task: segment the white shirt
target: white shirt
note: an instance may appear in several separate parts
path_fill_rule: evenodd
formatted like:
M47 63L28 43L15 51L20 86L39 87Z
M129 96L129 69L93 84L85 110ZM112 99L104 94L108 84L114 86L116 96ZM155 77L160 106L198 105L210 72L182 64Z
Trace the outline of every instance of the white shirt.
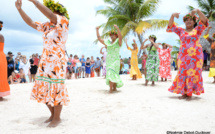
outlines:
M22 68L25 75L28 75L29 71L31 67L29 62L28 59L26 64L24 64L21 60L20 62L19 69Z

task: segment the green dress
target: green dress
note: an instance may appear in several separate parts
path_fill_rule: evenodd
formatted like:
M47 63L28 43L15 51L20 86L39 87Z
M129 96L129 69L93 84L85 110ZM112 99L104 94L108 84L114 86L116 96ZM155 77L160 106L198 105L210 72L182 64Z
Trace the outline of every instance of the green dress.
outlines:
M147 71L146 76L146 80L151 81L158 81L159 73L159 63L160 63L158 54L157 49L153 46L150 52L150 47L147 48L148 52L148 56L146 64Z
M107 49L106 66L106 71L107 69L106 76L106 84L109 85L109 81L114 82L112 83L116 83L117 88L119 88L123 86L123 83L119 75L120 69L120 53L119 55L120 49L118 37L115 42L112 45L110 40L105 41L106 46L107 44Z

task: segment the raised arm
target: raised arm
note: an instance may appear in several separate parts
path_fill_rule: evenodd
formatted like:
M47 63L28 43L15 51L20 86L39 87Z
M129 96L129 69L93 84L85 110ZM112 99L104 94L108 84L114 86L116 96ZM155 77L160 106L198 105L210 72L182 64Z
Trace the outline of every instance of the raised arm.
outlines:
M17 0L15 3L15 5L18 11L22 18L26 23L27 24L33 28L36 29L37 28L35 22L33 22L31 18L22 10L22 0Z
M57 18L56 14L55 14L48 8L41 3L37 0L28 0L31 2L38 8L41 12L42 13L52 22L55 24L57 24Z
M125 42L128 50L129 47L127 43L127 39L126 37Z
M166 45L170 48L173 48L173 46L169 44L164 44Z
M144 46L145 42L149 40L147 39L141 44L141 48L139 49L144 49L148 47L148 44Z
M102 54L103 56L104 52L102 52L103 48L104 48L106 47L102 47L100 50L100 54Z
M156 43L152 40L149 41L154 45L154 46L157 50L159 48L159 44Z
M209 26L205 34L206 37L208 35L210 30L211 30L211 28L213 27Z
M174 22L174 18L177 17L175 18L179 18L179 14L181 13L173 13L169 21L169 22L168 26L171 27L172 26Z
M116 25L114 25L114 26L117 30L119 41L119 45L121 48L122 44L122 37L121 32L118 26Z
M104 42L104 41L101 37L99 33L100 26L96 27L96 32L98 41L102 44L105 45L106 48L107 46Z
M193 16L197 13L199 16L201 21L205 24L206 24L208 19L207 18L201 11L202 10L197 9L193 9L195 10L192 10L191 15Z

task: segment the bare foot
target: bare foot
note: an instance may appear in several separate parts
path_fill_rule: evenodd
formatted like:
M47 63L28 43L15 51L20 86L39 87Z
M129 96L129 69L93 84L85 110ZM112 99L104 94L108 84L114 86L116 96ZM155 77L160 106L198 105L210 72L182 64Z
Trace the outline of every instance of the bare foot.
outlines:
M56 127L61 123L61 119L53 119L49 125L46 127L51 127L52 128Z
M155 84L154 80L152 83L152 86L156 85Z
M43 123L48 123L52 121L53 120L53 116L52 116Z
M214 84L215 82L215 81L213 82Z
M167 81L167 79L164 80Z
M163 78L161 78L162 83L163 82Z
M183 95L179 97L179 99L183 99L187 98L187 95Z
M187 99L187 101L190 101L192 98L192 96L188 96Z
M0 97L0 101L3 101L3 97Z
M109 90L110 95L113 91L111 90Z

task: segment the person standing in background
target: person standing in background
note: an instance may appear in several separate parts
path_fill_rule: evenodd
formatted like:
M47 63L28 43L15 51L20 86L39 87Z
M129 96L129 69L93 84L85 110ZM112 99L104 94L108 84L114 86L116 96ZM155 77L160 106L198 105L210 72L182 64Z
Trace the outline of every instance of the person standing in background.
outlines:
M8 69L7 67L8 73L8 78L14 70L15 69L14 64L13 56L14 56L12 52L9 51L8 54L7 61Z
M82 65L80 69L80 78L82 73L82 77L85 78L85 72L86 68L85 67L86 61L84 57L85 57L83 54L81 59L80 57L80 61Z

